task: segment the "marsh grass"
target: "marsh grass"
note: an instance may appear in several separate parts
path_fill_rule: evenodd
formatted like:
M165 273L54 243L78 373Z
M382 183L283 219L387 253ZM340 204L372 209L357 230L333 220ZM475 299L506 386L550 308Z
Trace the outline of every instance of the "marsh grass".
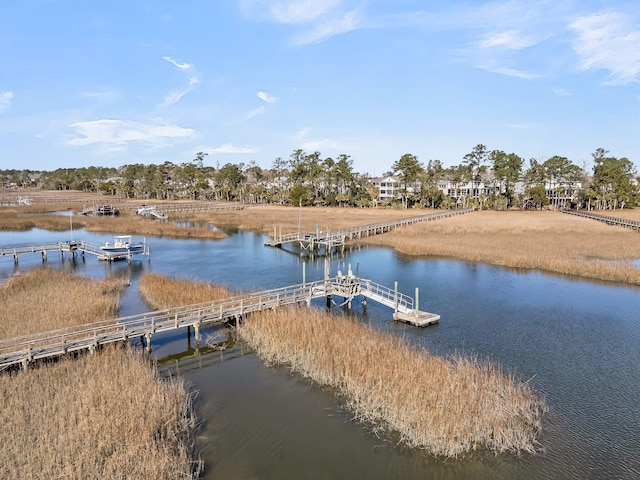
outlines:
M151 273L153 274L145 274L140 277L139 286L141 296L147 305L153 309L160 309L193 304L221 299L231 296L229 289L225 286L222 286L209 283L186 279L178 279L170 278L160 274Z
M112 346L92 355L84 355L10 375L0 375L0 426L0 478L63 479L112 478L184 479L197 478L202 463L193 460L192 433L195 422L192 409L192 397L182 380L162 381L141 355L126 349Z
M547 409L545 400L535 394L530 387L491 363L461 356L446 360L432 355L423 349L411 347L403 340L389 334L379 332L346 318L307 308L288 308L254 314L241 325L239 334L267 364L287 364L293 370L321 384L337 390L356 419L374 427L377 432L387 431L389 436L411 447L423 449L437 456L456 457L480 448L486 448L494 452L535 453L543 414Z
M74 229L85 229L92 232L107 232L111 234L123 234L164 236L184 238L197 238L220 239L226 237L225 233L221 231L199 226L191 227L182 227L173 222L161 222L137 216L131 212L127 212L114 217L94 217L74 215L72 220ZM43 213L30 214L26 215L13 209L1 208L0 213L0 230L11 231L22 231L37 228L55 231L70 231L70 221L68 216L62 215L51 215Z
M483 211L404 227L385 234L363 239L363 243L389 246L404 254L418 256L447 256L463 260L517 268L541 270L592 279L640 285L640 270L630 261L640 258L640 234L633 230L621 227L610 226L601 222L556 212L504 212Z
M125 287L123 279L115 278L91 281L75 275L46 268L35 268L24 274L15 276L0 285L0 339L9 338L94 322L116 317L119 307L119 298Z
M161 381L147 360L128 348L110 346L93 354L71 356L56 362L42 363L24 371L8 371L0 375L0 478L50 479L121 478L187 479L197 477L203 465L194 457L192 433L194 429L193 396L181 380ZM0 338L7 338L112 318L117 314L119 297L125 287L122 279L88 280L75 275L42 268L13 277L0 286Z
M460 356L447 360L431 355L423 349L412 348L405 341L390 334L381 333L346 318L309 308L284 308L252 314L240 325L239 334L267 364L287 364L294 370L318 383L335 389L357 420L374 427L378 435L387 430L387 436L412 447L424 449L438 456L455 457L478 448L486 448L495 452L534 452L546 404L530 387L494 364ZM166 278L155 274L147 274L140 279L141 287L150 292L143 295L156 298L158 308L225 298L229 293L224 289L218 290L214 285ZM184 298L182 291L194 291Z
M366 208L326 207L295 207L272 205L252 206L239 211L222 210L195 214L193 217L203 221L207 221L218 226L230 226L242 229L260 231L267 234L273 234L274 227L281 229L283 234L298 231L299 221L302 231L307 232L315 231L317 225L320 230L324 231L375 223L382 221L416 216L436 212L433 210Z

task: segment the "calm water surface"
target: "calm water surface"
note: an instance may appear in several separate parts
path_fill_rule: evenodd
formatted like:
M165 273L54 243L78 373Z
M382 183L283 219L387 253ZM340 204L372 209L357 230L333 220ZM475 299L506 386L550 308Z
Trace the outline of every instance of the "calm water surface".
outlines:
M415 479L422 478L445 479L640 479L640 289L439 259L409 259L382 248L361 248L331 261L332 272L346 271L348 262L359 275L391 287L396 279L403 294L413 295L415 286L420 288L420 308L441 314L441 324L423 330L392 322L390 309L369 302L366 308L354 304L353 316L377 328L391 332L442 357L460 352L500 363L545 396L550 407L540 439L542 452L533 456L494 455L481 451L460 460L445 462L421 452L396 446L393 442L373 435L368 427L353 422L334 393L295 375L285 368L267 368L245 347L234 343L233 333L223 329L208 329L206 335L213 348L203 347L197 353L184 332L153 336L154 355L161 361L166 374L178 372L199 391L197 406L201 427L196 441L207 466L204 478L261 479ZM48 266L96 278L119 274L132 282L122 301L123 316L147 310L139 298L137 280L142 273L151 272L228 284L233 289L268 289L302 281L302 259L297 255L263 246L264 236L238 232L223 241L210 241L151 238L151 262L141 256L131 264L98 262L94 257L62 261L50 254ZM31 232L0 232L0 245L66 240L69 235L33 229ZM16 267L12 257L0 257L0 280L41 264L39 255L24 255ZM322 278L324 260L306 260L306 279ZM74 238L101 243L113 236L74 231Z

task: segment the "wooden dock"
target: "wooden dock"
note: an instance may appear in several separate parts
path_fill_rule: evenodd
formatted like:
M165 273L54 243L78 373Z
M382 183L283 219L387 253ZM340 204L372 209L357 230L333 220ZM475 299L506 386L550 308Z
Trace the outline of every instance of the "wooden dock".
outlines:
M239 210L244 209L246 205L242 203L232 202L189 202L187 203L170 203L146 205L136 208L136 214L153 218L163 221L167 221L169 213L184 213L204 211L233 210Z
M78 253L84 258L85 253L95 255L98 259L111 262L125 259L131 262L133 255L142 254L150 257L150 245L144 241L144 250L140 252L108 252L103 250L100 245L89 242L69 240L71 241L51 242L25 245L5 246L0 246L0 256L6 256L10 255L14 257L14 263L18 264L19 255L28 254L40 253L42 257L42 261L47 262L49 252L59 252L63 260L67 252L72 258Z
M640 221L633 220L616 217L607 215L597 214L588 211L566 210L562 210L562 214L563 213L579 216L595 220L607 223L608 225L623 226L621 227L631 228L637 231L640 231Z
M0 341L0 371L12 365L21 365L26 368L32 361L54 357L71 352L86 350L92 351L100 345L133 339L143 338L149 349L152 335L188 327L194 329L196 342L200 341L200 328L204 325L213 325L237 322L246 315L257 311L289 305L302 304L310 305L313 299L325 297L328 304L333 297L342 297L349 306L356 297L363 297L363 304L368 299L390 307L394 312L394 319L418 326L430 325L439 322L439 315L417 310L417 300L398 292L397 285L391 289L366 279L361 279L350 273L331 278L228 298L220 301L208 302L156 311L12 338Z
M333 231L305 233L301 232L284 234L275 227L273 237L265 242L265 246L281 248L286 244L298 244L302 250L321 252L323 248L325 254L329 254L333 249L343 248L348 240L361 238L384 233L396 228L412 224L426 222L473 212L475 208L459 209L393 220L340 229Z

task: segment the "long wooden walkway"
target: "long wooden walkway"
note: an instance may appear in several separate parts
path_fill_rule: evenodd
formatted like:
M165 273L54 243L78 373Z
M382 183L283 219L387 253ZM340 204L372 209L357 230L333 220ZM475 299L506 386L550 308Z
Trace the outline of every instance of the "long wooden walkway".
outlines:
M352 275L338 275L336 277L233 297L223 300L161 310L104 321L0 340L0 370L19 363L26 367L34 360L49 358L81 350L93 350L100 345L144 337L146 344L150 345L152 335L187 327L194 328L197 343L200 329L204 324L213 325L236 321L249 313L294 304L310 304L313 299L324 297L339 296L350 302L359 295L394 309L394 319L418 326L424 326L439 322L439 315L418 310L414 299L397 291L397 287L391 289L366 279L361 279Z
M60 252L62 258L64 258L64 254L68 253L73 257L77 251L83 256L87 253L97 256L99 260L113 261L124 259L131 261L133 255L140 254L149 256L150 252L150 247L148 243L144 242L144 250L140 252L108 252L103 250L100 245L84 241L72 241L50 242L26 245L0 246L0 256L12 255L16 264L20 255L25 254L41 253L43 262L47 260L48 252Z
M139 215L152 217L164 221L168 219L169 213L184 213L204 211L233 210L239 210L243 209L247 206L243 203L229 202L190 202L186 203L170 203L146 205L136 209L136 213Z
M616 217L607 215L597 214L587 211L566 210L562 210L563 213L584 217L599 221L604 222L610 225L623 226L621 227L631 228L637 231L640 231L640 221L633 220Z
M469 208L465 209L458 209L381 222L324 232L303 233L301 232L286 234L277 233L277 228L274 228L273 238L265 242L265 246L281 248L288 243L298 243L302 249L313 251L324 247L326 252L330 252L331 249L344 246L345 242L349 240L385 233L395 228L407 225L441 219L472 212L475 208Z

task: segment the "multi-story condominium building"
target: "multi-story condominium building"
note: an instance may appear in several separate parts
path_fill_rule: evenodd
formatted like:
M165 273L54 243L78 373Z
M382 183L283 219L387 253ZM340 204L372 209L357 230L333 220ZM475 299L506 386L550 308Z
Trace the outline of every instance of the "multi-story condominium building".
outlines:
M437 188L445 195L459 203L467 199L472 199L476 200L496 194L504 193L504 184L487 174L482 179L456 181L449 178L443 178L437 181ZM562 179L551 182L546 182L544 187L551 204L563 207L571 202L575 202L582 187L582 183L578 181L571 181ZM371 179L372 184L378 188L377 202L386 203L400 199L403 192L404 186L399 176L385 176ZM513 193L517 195L524 195L526 188L524 181L517 181L513 187ZM412 192L414 187L408 186L407 191ZM416 187L421 186L418 181Z

